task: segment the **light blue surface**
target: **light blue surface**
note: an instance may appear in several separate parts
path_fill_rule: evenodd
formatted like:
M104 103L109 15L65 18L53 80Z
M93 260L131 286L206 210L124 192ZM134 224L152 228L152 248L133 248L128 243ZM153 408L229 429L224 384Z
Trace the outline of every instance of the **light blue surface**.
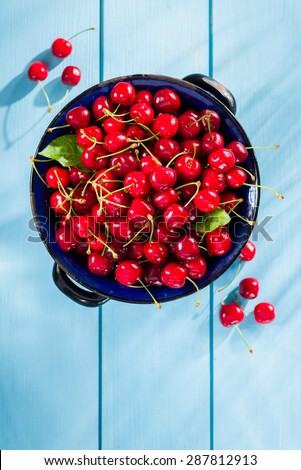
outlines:
M78 306L63 296L54 286L51 279L52 260L41 243L28 243L28 237L36 234L27 226L31 216L28 191L30 167L28 160L50 119L38 88L27 81L24 71L29 62L48 49L54 37L70 35L92 25L99 26L100 0L85 2L45 2L13 0L3 6L0 50L2 61L0 92L0 120L2 171L0 321L0 449L98 449L99 428L104 449L209 449L211 435L216 449L301 449L299 307L301 302L299 221L300 217L300 111L301 106L299 57L301 6L297 1L268 0L264 2L225 0L158 1L103 0L103 31L90 32L75 39L73 54L62 63L79 65L83 73L82 81L70 97L98 82L103 67L104 79L131 73L160 73L180 78L192 72L209 73L212 64L214 77L229 87L238 102L237 116L254 144L281 144L279 151L257 150L262 182L285 194L285 201L278 201L270 192L263 193L259 220L272 216L266 227L273 243L258 235L256 259L243 267L237 282L245 276L258 276L260 284L260 299L276 304L277 321L267 327L256 324L250 316L241 327L255 351L251 356L235 332L221 327L217 315L221 297L216 291L232 276L234 268L214 284L211 297L208 289L202 291L201 309L194 309L194 296L163 305L162 312L151 306L134 306L111 301L104 306L101 319L102 333L99 337L99 311ZM62 91L57 79L64 65L60 64L51 71L46 87L57 99ZM209 317L210 303L215 307L214 334L210 341ZM211 44L208 29L210 3L213 7ZM103 388L97 390L99 369ZM98 362L98 347L102 350L101 367ZM99 397L102 420L98 423ZM98 40L103 35L103 48Z

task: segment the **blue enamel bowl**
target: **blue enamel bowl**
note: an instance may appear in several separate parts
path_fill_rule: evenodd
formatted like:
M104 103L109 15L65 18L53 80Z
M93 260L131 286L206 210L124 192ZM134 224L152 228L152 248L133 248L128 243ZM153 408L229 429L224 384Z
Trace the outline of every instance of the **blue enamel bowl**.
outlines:
M139 303L153 303L145 289L135 289L121 285L115 281L114 276L102 278L91 273L87 267L86 258L72 252L67 253L61 250L55 240L55 227L57 219L49 206L50 191L33 170L31 177L31 200L32 210L37 229L44 244L55 262L53 273L54 280L61 291L78 303L88 306L96 306L110 299L126 302ZM233 140L242 142L246 146L250 148L251 144L244 130L235 117L236 104L232 94L224 87L217 82L203 75L196 74L187 77L183 80L157 75L137 75L115 78L99 84L89 89L70 102L58 113L48 127L64 126L66 114L71 108L82 105L90 109L97 96L108 95L115 84L120 81L127 81L132 83L137 90L146 89L153 93L162 88L171 88L179 95L184 108L193 108L200 111L207 108L217 111L220 115L222 123L220 131L225 138L226 144ZM231 249L222 257L211 257L207 262L207 272L197 283L201 289L213 282L227 270L239 255L251 234L252 226L234 216L229 226L229 232L233 242ZM244 186L235 192L244 200L239 205L237 210L243 217L252 221L256 220L260 196L258 188ZM196 291L190 282L186 282L182 288L176 289L165 287L151 287L152 291L158 302L164 302L183 297ZM63 129L58 129L50 133L46 130L37 148L36 156L55 138L65 133ZM243 166L253 174L256 179L255 183L259 184L259 172L257 162L253 151L249 149L249 155ZM37 163L38 170L43 178L52 164L47 162Z

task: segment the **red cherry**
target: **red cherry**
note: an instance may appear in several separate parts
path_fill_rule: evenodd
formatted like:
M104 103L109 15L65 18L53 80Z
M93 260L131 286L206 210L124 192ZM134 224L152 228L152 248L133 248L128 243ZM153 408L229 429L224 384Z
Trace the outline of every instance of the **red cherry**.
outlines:
M101 208L99 202L92 207L91 214L94 218L95 222L100 225L104 225L104 224L106 221L106 215L103 209Z
M172 188L168 188L167 190L163 191L157 191L153 193L152 198L152 202L153 204L157 209L164 210L171 205L177 203L178 199L178 193Z
M213 190L205 189L201 189L194 198L194 202L196 206L200 211L205 212L210 212L218 207L220 203L220 198L217 192Z
M198 241L193 237L189 235L184 235L186 236L181 237L178 241L173 244L173 251L174 253L180 260L185 261L193 260L199 257L200 253L200 249L198 245Z
M192 115L187 113L183 113L179 118L178 120L179 124L179 133L183 138L187 139L191 139L195 137L199 134L200 130L200 124L197 120L197 118Z
M173 204L166 209L165 210L163 215L164 217L164 221L166 226L168 230L170 230L184 226L187 223L188 219L188 212L184 207L179 204Z
M102 119L103 120L109 117L104 112L105 109L111 112L115 111L114 110L114 105L110 99L111 98L109 98L105 96L99 96L94 102L92 106L92 111L94 118L98 120Z
M86 239L87 242L92 250L99 251L100 251L104 250L106 243L106 238L107 240L106 234L101 228L97 227L94 231L92 231Z
M115 274L116 276L116 280L120 283L124 285L129 286L134 284L141 278L142 274L142 269L138 262L131 260L125 260L120 262L117 266Z
M158 113L173 113L177 111L180 107L181 103L180 99L176 93L173 90L165 88L167 89L162 89L157 91L154 96L154 107Z
M144 156L141 159L139 163L139 167L141 171L142 171L148 175L150 175L153 170L159 166L161 166L161 165L160 161L156 158L152 157L152 156L148 154Z
M114 238L118 241L123 241L123 242L131 240L134 236L134 229L132 225L124 218L117 218L113 220L109 220L108 225L109 223L109 229Z
M151 242L149 241L145 243L144 248L144 253L146 257L152 264L156 265L160 265L164 264L167 260L168 256L168 251L167 247L163 244L159 242Z
M239 256L240 259L244 261L250 261L255 257L256 251L256 246L249 240L244 247L241 252Z
M208 158L208 162L211 168L212 168L217 171L221 172L225 172L231 169L235 164L235 157L234 153L230 150L225 148L222 148L210 154Z
M33 81L42 81L46 79L48 75L48 67L42 62L34 62L29 66L28 70L27 75L28 73L28 78Z
M108 158L102 158L100 157L105 157L107 155L107 151L105 149L102 145L95 145L94 147L92 146L89 148L85 148L82 153L81 156L81 161L85 168L87 168L91 170L99 170L107 167L108 162Z
M90 111L86 108L82 106L77 106L68 111L66 115L66 122L72 127L76 129L78 129L83 128L88 126L90 118Z
M116 179L113 172L112 171L107 169L103 169L103 170L98 171L95 175L94 181L96 185L98 192L106 193L103 195L105 195L114 191L120 188L120 187L119 183L115 181Z
M206 117L205 119L201 119L200 122L200 127L202 131L203 132L218 131L219 127L220 127L221 119L218 113L212 110L206 109L204 109L199 115L198 119Z
M56 241L59 247L64 251L68 252L72 250L76 247L78 242L77 241L74 237L74 235L70 228L71 227L61 227L57 229L56 234Z
M102 132L100 128L94 125L80 129L77 133L77 136L76 140L77 144L84 148L86 147L90 147L96 142L100 142L102 139Z
M177 180L177 174L175 170L173 168L161 166L159 166L153 170L150 175L150 183L153 188L158 191L164 191L173 186L174 186Z
M171 288L180 288L184 286L186 280L187 272L185 266L181 265L182 264L172 262L164 266L161 272L161 279L164 284L165 285Z
M141 198L147 197L151 189L151 186L149 181L149 177L144 172L138 171L135 171L128 173L124 180L124 185L129 187L125 190L134 198L138 197Z
M193 157L198 158L202 156L203 156L203 149L201 143L198 139L186 139L181 142L180 147L182 151Z
M82 187L78 187L74 192L72 198L72 207L76 213L81 214L87 213L87 212L91 210L93 206L97 203L97 199L94 191L91 187L87 186L86 188L82 189Z
M60 58L64 58L70 55L72 51L72 45L70 41L69 43L69 40L62 38L58 38L52 43L51 47L51 51L54 56Z
M229 212L237 206L239 197L233 192L227 191L225 191L220 194L220 201L222 204L223 209L227 212Z
M79 184L85 184L90 179L91 175L91 173L84 171L80 170L77 168L73 166L70 170L70 181L71 183L74 187L78 185Z
M46 181L49 187L53 188L57 188L60 186L66 187L68 184L70 180L70 174L68 170L60 167L54 166L49 169L46 174Z
M107 215L113 217L121 217L127 215L128 208L131 203L131 198L128 194L121 190L121 191L106 195L106 199L103 202L103 206Z
M226 147L229 149L234 153L235 157L235 163L239 164L244 162L247 158L248 156L248 152L246 148L241 142L237 141L233 141Z
M259 323L264 324L269 323L275 319L275 310L273 305L269 303L265 302L262 302L255 306L254 312L255 320Z
M136 98L136 93L134 88L133 85L127 82L118 82L113 88L110 93L110 97L113 103L117 104L121 104L125 106L131 106L134 102Z
M66 198L66 197L61 194L60 191L55 191L50 197L49 203L52 210L58 214L62 214L65 215L69 212L70 208L70 203Z
M165 138L172 138L177 133L178 129L179 126L177 117L171 114L161 114L157 116L153 122L152 127L152 131L160 137Z
M125 133L126 133L127 137L132 140L136 140L141 141L145 139L146 137L146 133L144 129L138 125L134 124L129 126L128 126Z
M161 159L163 161L167 163L181 151L180 149L180 145L175 140L164 138L160 138L160 139L156 141L154 147L154 151L155 155Z
M201 189L208 189L213 190L219 193L221 193L226 188L225 174L212 169L213 168L207 168L203 171L202 178Z
M82 238L86 238L90 236L90 231L94 232L96 228L96 222L93 216L91 215L79 215L81 216L76 216L72 218L72 227L74 234L78 237Z
M161 266L159 265L149 264L145 267L143 275L144 276L144 280L148 285L155 286L159 287L163 285L163 283L161 279Z
M152 106L153 101L153 97L151 93L147 90L141 90L137 92L136 95L135 103L137 103L141 102L146 103L151 106Z
M108 243L108 247L111 249L106 249L104 255L110 260L114 263L122 261L128 258L128 253L127 248L122 245L124 245L124 241L121 242L117 240L114 239Z
M209 132L203 135L201 143L203 149L206 154L209 154L224 147L224 139L222 135L216 132Z
M246 299L253 299L257 297L258 296L259 288L259 284L257 279L253 278L245 278L240 282L239 287L239 292L242 297Z
M88 260L88 270L94 274L101 276L107 276L113 270L114 264L113 262L103 255L102 255L98 252L93 252L89 255Z
M228 327L235 325L242 322L244 319L244 312L243 310L238 304L234 303L227 303L229 304L222 305L220 310L219 317L220 315L220 320L223 326Z
M154 111L152 107L145 103L141 102L140 103L136 103L131 106L130 111L130 117L138 123L148 126L151 124L154 118Z
M231 239L229 235L226 231L221 228L219 228L205 235L205 240L206 246L209 253L216 256L221 256L227 253L231 247L232 243Z
M199 161L189 155L182 155L177 158L174 165L174 169L179 177L185 182L191 182L197 180L201 174L202 169Z
M126 129L126 125L123 117L113 118L114 117L109 117L109 118L105 120L103 124L103 128L106 133L115 132L120 132L125 133Z
M206 266L206 262L203 258L199 257L198 258L191 260L187 261L186 260L184 264L187 270L187 274L191 279L195 279L196 280L202 278L206 272L207 267Z
M128 137L123 133L118 131L114 131L107 134L106 135L104 139L106 149L107 149L109 153L113 153L118 152L124 149L128 146Z
M147 223L150 217L152 218L155 214L154 207L145 199L137 197L132 202L128 210L127 215L129 221L136 226L141 227Z
M124 177L125 176L129 173L130 173L138 169L139 164L134 152L132 150L128 150L118 154L111 157L110 161L110 165L111 167L115 167L112 171L115 175Z
M132 242L128 247L128 252L129 258L137 261L141 261L141 260L145 259L144 248L144 244L140 242Z
M246 172L242 169L237 167L233 167L225 173L225 177L227 185L232 188L240 188L245 182L247 178L247 176Z
M174 230L168 230L166 226L161 222L155 229L154 232L154 239L158 241L159 242L164 244L173 242L179 239L180 236L179 233Z
M70 86L76 86L79 82L81 78L81 72L79 68L75 66L67 66L63 71L61 79L62 79L63 84Z

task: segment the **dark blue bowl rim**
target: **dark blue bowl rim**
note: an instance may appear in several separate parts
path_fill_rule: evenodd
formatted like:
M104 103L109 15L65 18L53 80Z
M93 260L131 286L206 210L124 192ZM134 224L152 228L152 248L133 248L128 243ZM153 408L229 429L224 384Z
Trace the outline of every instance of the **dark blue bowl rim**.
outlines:
M48 128L54 126L59 117L63 114L78 101L93 92L105 86L121 81L125 81L135 79L152 79L166 81L174 83L202 94L219 106L235 121L236 126L242 134L251 148L251 143L244 129L235 116L217 97L197 86L183 80L176 78L158 74L135 74L111 78L99 83L87 89L68 102L56 115L47 127L39 142L35 154L36 158L46 136L48 135ZM152 304L154 300L142 299L134 300L116 295L109 295L98 289L93 288L83 280L70 271L58 258L51 248L47 240L39 223L39 218L36 211L34 187L34 169L32 169L30 180L30 202L35 224L40 237L50 255L53 259L68 276L80 285L87 289L88 291L103 295L110 299L127 303L148 304ZM219 278L232 265L239 255L239 253L233 255L221 270L217 274L213 276L205 283L201 287L202 290ZM195 292L195 288L191 285L191 288L184 292L177 294L175 289L171 289L173 296L166 298L160 298L160 303L164 303L186 297ZM258 164L256 157L252 150L251 157L254 168L255 178L258 184L260 184L260 176ZM260 188L258 188L256 195L256 203L253 213L253 221L257 220L260 198ZM250 237L254 227L253 225L249 225L246 239L241 244L241 252Z

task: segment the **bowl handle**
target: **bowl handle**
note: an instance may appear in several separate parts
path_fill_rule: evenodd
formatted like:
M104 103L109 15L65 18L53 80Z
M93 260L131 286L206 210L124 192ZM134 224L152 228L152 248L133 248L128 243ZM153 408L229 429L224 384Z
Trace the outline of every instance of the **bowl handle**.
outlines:
M223 85L218 82L212 78L202 74L194 73L196 74L190 74L182 79L193 84L209 93L215 97L220 101L235 115L236 111L236 101L232 93Z
M79 304L88 307L96 307L103 304L110 299L98 293L87 291L76 285L60 267L57 263L54 263L53 272L53 278L54 282L60 291L64 293L68 297Z

